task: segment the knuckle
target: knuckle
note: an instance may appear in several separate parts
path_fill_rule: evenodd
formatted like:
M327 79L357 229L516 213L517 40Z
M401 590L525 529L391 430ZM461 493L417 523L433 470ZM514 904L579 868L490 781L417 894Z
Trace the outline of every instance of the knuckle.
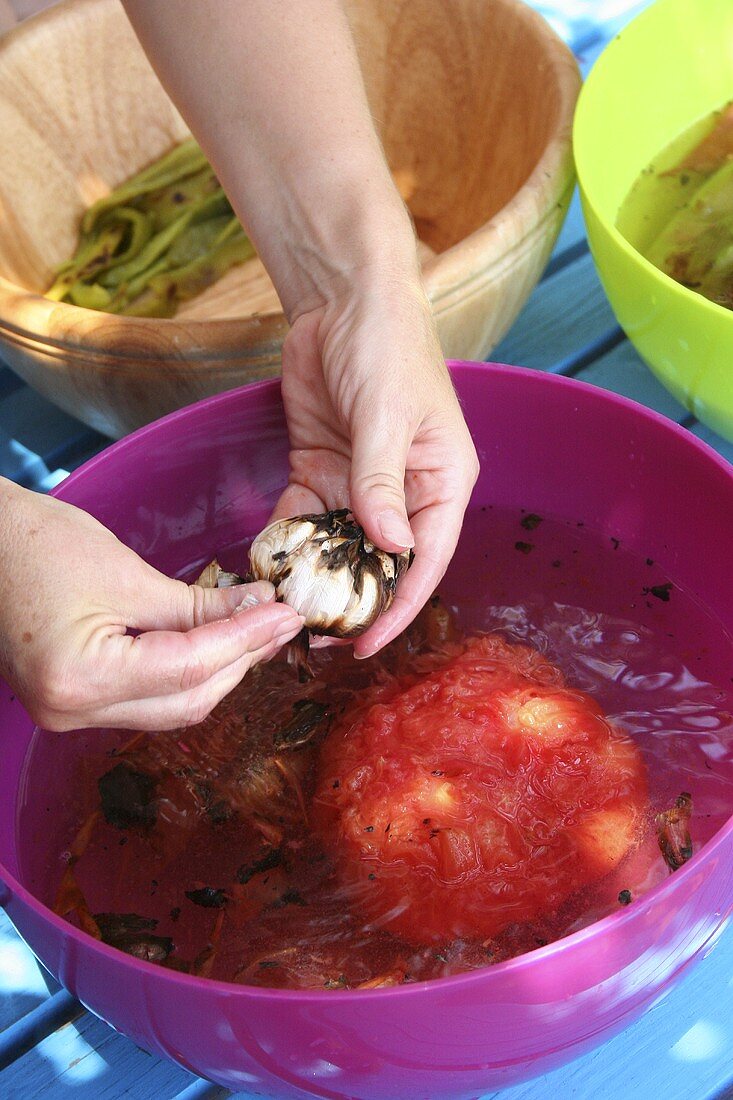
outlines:
M467 488L469 494L475 485L480 475L481 469L481 464L475 447L469 435L465 446L460 449L459 454L458 469L462 484Z
M190 607L189 616L190 623L194 627L204 624L206 621L206 614L207 598L206 589L197 584L187 587L188 598Z
M216 695L202 692L196 692L185 702L181 722L182 727L188 728L199 724L206 719L219 701Z
M199 655L191 653L185 665L180 672L178 680L178 690L185 693L200 687L208 678L210 674L210 670L206 664Z
M81 679L70 675L68 669L55 662L49 662L42 667L35 679L35 694L40 708L45 715L54 716L57 720L63 716L83 711L88 699L88 693Z
M404 494L403 480L393 473L385 472L373 472L375 473L364 474L357 478L354 488L358 493L373 495L379 494L384 497L392 497L402 502Z

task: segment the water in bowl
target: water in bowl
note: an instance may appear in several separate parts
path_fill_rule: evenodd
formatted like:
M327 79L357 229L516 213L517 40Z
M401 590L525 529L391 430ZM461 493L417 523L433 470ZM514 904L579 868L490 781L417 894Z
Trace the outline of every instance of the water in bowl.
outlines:
M733 640L711 609L703 607L654 561L577 522L487 506L468 513L458 552L440 590L466 634L494 630L536 647L561 669L570 685L595 697L612 724L632 736L645 761L649 780L648 825L635 850L592 890L579 891L560 911L527 925L510 926L490 941L416 945L364 922L352 897L339 888L328 854L302 823L306 819L309 776L318 761L316 745L273 763L252 740L227 727L202 742L189 730L177 735L134 735L102 730L59 735L37 730L28 754L18 806L19 853L24 881L50 906L70 866L92 914L128 915L121 923L107 916L102 922L112 940L146 958L207 976L251 984L341 988L441 977L488 964L540 946L634 902L670 874L657 845L655 818L684 791L693 796L692 841L696 852L715 834L733 811ZM157 811L166 828L102 820L97 782L125 759L142 759L158 767ZM302 691L286 665L273 666L269 694L254 700L244 687L240 702L265 742L273 733L267 722ZM341 649L315 658L341 691L370 681L370 662L355 662ZM212 547L225 568L243 571L244 549ZM273 817L265 812L274 787L289 792ZM209 782L216 768L226 770L227 784ZM289 846L286 861L277 855L284 835ZM91 839L77 862L81 850L85 822ZM149 923L130 922L130 913Z

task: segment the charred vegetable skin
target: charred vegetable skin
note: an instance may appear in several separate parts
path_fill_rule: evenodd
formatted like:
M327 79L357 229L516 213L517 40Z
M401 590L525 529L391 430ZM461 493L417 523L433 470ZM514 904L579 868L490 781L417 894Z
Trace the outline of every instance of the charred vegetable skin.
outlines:
M174 948L173 940L169 937L155 935L154 931L158 923L156 919L142 917L132 913L122 914L99 913L94 916L103 942L137 958L152 962L162 963L170 955Z
M733 108L729 105L719 116L713 130L678 164L662 175L669 180L677 180L685 200L645 250L645 258L674 280L726 308L733 308Z
M272 523L257 536L250 549L251 572L254 579L268 580L275 586L278 597L306 617L305 626L310 633L343 638L355 637L365 632L392 603L399 579L411 563L411 552L393 554L377 549L366 537L364 531L346 508L321 514L304 515Z
M190 138L89 208L82 219L76 255L57 268L55 281L45 296L91 309L134 316L171 317L180 303L193 297L215 282L232 266L253 257L254 251L200 147Z
M658 842L664 859L671 871L678 870L693 854L693 846L689 829L689 825L692 813L692 796L687 792L682 792L676 799L673 807L658 814L656 819Z

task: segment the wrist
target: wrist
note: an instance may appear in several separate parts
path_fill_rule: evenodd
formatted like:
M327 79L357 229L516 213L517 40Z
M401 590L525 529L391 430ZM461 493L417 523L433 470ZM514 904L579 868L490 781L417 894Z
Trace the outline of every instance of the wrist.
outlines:
M245 170L235 146L230 146L232 160L226 165L219 164L219 174L277 290L286 316L291 324L301 315L325 305L342 288L353 287L362 272L381 272L405 280L421 281L414 227L378 146L371 150L367 143L351 142L336 150L332 144L294 153L288 160L264 158L256 175ZM249 188L246 198L241 193L242 186Z
M282 284L283 306L291 323L304 314L344 298L386 292L391 288L422 285L416 243L409 218L405 212L390 209L384 204L359 198L354 202L344 201L337 213L332 210L330 222L311 239L295 238L287 243L287 274Z
M276 286L286 315L291 324L300 316L325 305L333 299L371 282L420 282L420 271L415 234L410 218L385 168L386 186L370 188L361 181L351 183L341 180L320 184L318 199L301 197L296 206L287 208L265 247L268 254L263 258Z

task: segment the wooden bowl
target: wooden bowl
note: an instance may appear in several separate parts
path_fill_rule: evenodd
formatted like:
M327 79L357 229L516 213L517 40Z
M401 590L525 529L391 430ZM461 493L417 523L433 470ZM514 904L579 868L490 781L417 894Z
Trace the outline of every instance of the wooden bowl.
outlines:
M22 378L57 405L99 430L115 437L206 395L278 373L287 325L274 289L257 258L235 269L170 319L126 318L44 299L55 266L74 252L80 215L87 206L185 137L187 128L157 80L117 0L66 0L0 39L0 354ZM571 53L536 13L518 0L351 0L347 3L372 107L395 179L410 209L421 244L425 279L446 357L483 358L506 332L541 273L560 228L574 184L569 132L580 79Z

